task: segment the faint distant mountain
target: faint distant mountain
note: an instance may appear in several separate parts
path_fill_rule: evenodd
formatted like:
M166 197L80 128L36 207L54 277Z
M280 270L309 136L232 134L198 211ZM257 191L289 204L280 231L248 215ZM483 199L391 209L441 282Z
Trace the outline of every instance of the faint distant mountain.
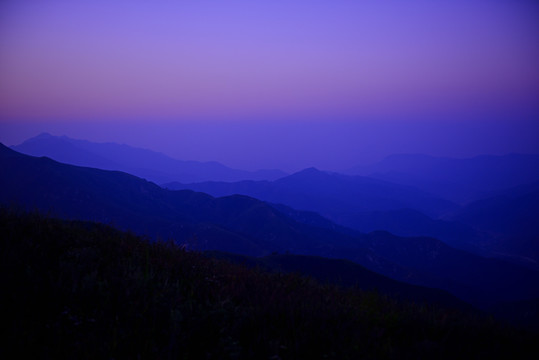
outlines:
M273 180L287 175L279 170L260 170L252 172L229 168L217 162L204 162L176 160L158 152L112 143L96 143L83 140L76 140L63 136L59 137L44 133L11 148L17 151L34 156L46 156L61 162L81 166L93 167L103 169L124 171L157 183L172 181L190 182L205 181Z
M493 240L486 244L494 251L509 255L514 255L532 259L539 264L539 182L534 183L505 190L500 192L495 196L473 202L454 215L454 219L490 234Z
M225 251L247 255L267 255L274 251L348 259L379 273L400 281L447 290L464 299L479 304L486 302L509 301L539 297L539 290L536 285L539 281L539 273L501 261L483 258L453 249L433 238L402 238L382 231L366 235L353 232L332 230L330 225L319 227L296 221L301 218L310 219L321 224L312 214L291 216L279 211L273 206L253 198L239 195L219 198L191 191L170 191L144 180L125 173L62 164L50 159L27 156L0 145L0 167L4 170L0 174L0 204L17 206L49 212L60 217L111 223L122 229L128 229L154 238L173 239L193 249Z
M382 211L406 209L414 209L436 217L455 210L458 206L446 200L441 199L415 188L401 185L381 180L358 176L350 176L334 173L323 172L314 168L309 168L274 181L245 181L233 183L213 182L183 184L176 182L162 185L170 189L188 189L204 192L216 196L223 196L235 194L241 194L254 197L268 202L285 204L296 209L316 212L341 225L352 214L369 211Z
M466 203L487 196L492 192L511 187L533 182L539 180L539 155L512 154L501 156L479 156L471 158L461 159L438 157L423 155L392 155L377 163L365 166L358 166L344 172L351 175L360 175L373 177L406 185L414 186L446 199L460 203Z

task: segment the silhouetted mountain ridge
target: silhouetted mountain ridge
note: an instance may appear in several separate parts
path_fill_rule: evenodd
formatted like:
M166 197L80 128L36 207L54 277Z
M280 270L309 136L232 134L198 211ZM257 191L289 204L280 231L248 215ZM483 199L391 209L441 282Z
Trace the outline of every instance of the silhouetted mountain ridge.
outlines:
M266 255L274 251L348 259L384 275L411 283L445 289L462 298L473 302L521 299L539 295L539 290L529 285L537 283L537 273L498 261L481 258L452 249L440 242L429 238L402 238L381 232L365 235L350 231L342 232L329 226L319 227L297 222L295 218L315 218L311 215L287 216L272 206L256 199L240 195L218 198L191 191L168 191L152 183L128 174L62 164L50 159L25 156L1 145L0 150L0 164L5 171L0 174L0 204L14 203L21 206L49 211L65 218L90 220L108 223L156 238L171 238L194 249L223 251L249 255ZM500 274L509 274L494 284L469 275L476 272L493 279ZM442 261L436 266L437 259L453 259L451 264ZM405 261L413 256L414 264ZM459 262L465 266L458 269Z
M458 211L458 206L409 186L400 185L367 177L351 176L320 171L312 167L274 181L244 181L235 183L211 182L190 184L170 183L162 186L173 189L189 189L203 192L218 196L225 196L233 194L243 194L276 204L281 204L294 208L319 213L336 224L363 232L378 230L386 230L401 236L426 236L439 238L452 246L483 254L486 250L473 244L484 235L467 225L453 221L436 219L437 215Z
M184 184L175 182L164 184L164 187L172 189L189 189L208 193L217 196L224 196L234 194L243 194L274 203L282 203L297 209L317 212L338 223L341 216L351 213L369 211L382 211L412 208L434 216L438 216L459 208L455 204L431 195L413 187L396 184L381 180L358 176L350 176L320 171L313 167L273 181L243 181L235 183L211 182Z
M163 154L149 150L132 147L124 144L108 143L96 143L84 140L75 140L63 135L59 137L43 133L20 144L11 148L26 154L36 156L47 156L58 161L75 165L93 167L110 170L118 170L130 173L157 183L169 181L185 181L189 182L213 180L226 181L236 181L246 179L275 179L287 174L277 170L260 170L252 172L233 169L214 161L208 162L186 161L173 159Z

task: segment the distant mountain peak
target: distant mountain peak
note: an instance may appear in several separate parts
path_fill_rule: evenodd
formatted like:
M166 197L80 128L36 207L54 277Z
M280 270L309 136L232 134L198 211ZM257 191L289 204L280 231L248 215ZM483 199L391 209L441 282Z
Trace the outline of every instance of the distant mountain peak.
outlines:
M50 146L52 144L65 144L69 143L71 139L66 136L59 136L53 135L47 132L43 132L38 135L30 138L29 138L20 144L13 147L18 151L19 151L21 147L24 148L24 146L45 146L43 145L35 145L38 144L49 144L46 146ZM37 155L35 154L29 154L32 155Z
M12 147L12 149L31 156L46 156L57 161L74 165L127 172L146 179L159 183L178 181L186 183L212 180L217 181L262 180L268 179L272 180L286 176L286 173L277 170L247 171L230 168L216 161L205 162L177 160L159 152L117 143L99 143L86 140L74 139L64 135L55 136L45 132L27 140L20 144Z
M43 132L38 135L32 138L31 138L27 140L40 139L55 138L57 137L47 132Z
M282 178L276 181L283 181L298 180L303 181L307 179L319 179L328 177L330 175L326 172L318 169L314 167L309 167L292 174L288 176Z
M315 167L309 167L292 174L292 176L297 175L307 175L322 174L326 174L326 172L320 170Z
M306 168L300 171L301 172L314 172L318 173L323 172L315 167L309 167L307 168Z

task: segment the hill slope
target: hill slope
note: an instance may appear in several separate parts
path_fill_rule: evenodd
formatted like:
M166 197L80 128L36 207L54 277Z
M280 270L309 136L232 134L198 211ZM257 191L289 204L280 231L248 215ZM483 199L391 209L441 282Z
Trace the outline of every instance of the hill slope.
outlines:
M442 291L430 288L406 284L389 278L369 270L358 264L348 260L330 259L321 257L289 254L273 254L257 258L234 254L211 251L203 253L207 256L214 258L226 260L253 268L257 268L275 272L293 273L305 275L312 277L324 284L330 283L348 287L354 287L363 291L374 291L380 294L389 296L393 298L418 303L430 303L468 311L472 310L470 305Z
M539 264L539 182L527 185L504 190L495 196L473 202L462 209L454 215L454 219L485 232L493 239L483 245L504 255L521 258L526 258L535 263L535 265Z
M2 321L4 340L0 355L6 356L16 354L21 357L66 359L81 358L134 358L155 359L170 358L243 359L354 358L377 359L450 359L468 357L508 358L529 357L538 352L536 334L510 328L478 316L457 311L398 302L372 293L339 289L295 275L270 274L206 258L162 242L150 242L102 225L46 219L35 215L19 215L0 211L0 230L4 236L0 245L0 262L5 270L1 274L5 294L0 300L3 309L8 309Z

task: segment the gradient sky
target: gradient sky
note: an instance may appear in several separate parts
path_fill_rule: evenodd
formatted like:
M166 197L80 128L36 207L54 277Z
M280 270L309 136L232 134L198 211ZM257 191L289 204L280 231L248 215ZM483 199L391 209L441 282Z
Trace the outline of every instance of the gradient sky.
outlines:
M424 152L438 155L469 156L481 153L539 152L539 5L534 1L497 0L407 1L292 1L267 0L249 1L115 1L3 0L0 5L0 141L12 145L42 130L97 141L115 141L153 148L183 159L218 160L237 167L281 167L290 170L312 165L335 169L373 160L395 152Z

